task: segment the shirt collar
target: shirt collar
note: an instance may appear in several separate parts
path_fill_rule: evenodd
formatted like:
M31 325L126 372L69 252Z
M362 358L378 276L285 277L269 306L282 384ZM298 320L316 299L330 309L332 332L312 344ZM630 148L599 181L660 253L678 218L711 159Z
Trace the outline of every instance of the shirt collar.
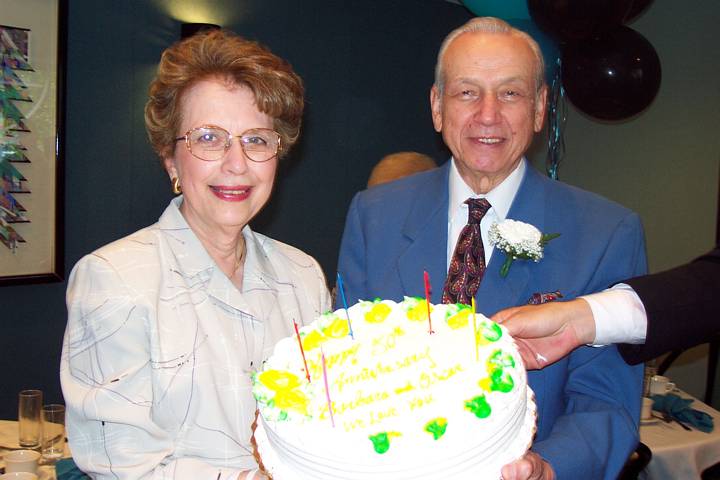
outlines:
M456 166L454 158L452 157L449 176L449 212L454 212L463 207L465 201L469 198L486 198L491 205L497 216L499 221L505 220L508 212L522 181L526 168L526 159L524 158L520 161L517 167L496 187L486 194L477 194L468 186L459 173Z
M172 199L170 203L160 218L158 224L160 229L171 238L170 245L180 268L184 274L195 275L201 272L211 270L224 278L227 278L207 252L205 248L190 227L180 210L184 197L180 195ZM242 231L246 247L246 252L243 282L245 291L245 283L248 277L254 275L260 277L264 274L274 276L274 271L264 252L264 246L260 244L250 226L246 225Z

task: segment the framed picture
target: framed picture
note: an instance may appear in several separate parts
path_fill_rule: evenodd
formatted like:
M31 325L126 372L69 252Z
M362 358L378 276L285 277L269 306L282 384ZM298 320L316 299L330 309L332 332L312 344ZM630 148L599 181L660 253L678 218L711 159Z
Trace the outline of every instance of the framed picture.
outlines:
M3 0L0 12L0 285L61 281L63 276L63 177L65 60L67 17L67 0Z

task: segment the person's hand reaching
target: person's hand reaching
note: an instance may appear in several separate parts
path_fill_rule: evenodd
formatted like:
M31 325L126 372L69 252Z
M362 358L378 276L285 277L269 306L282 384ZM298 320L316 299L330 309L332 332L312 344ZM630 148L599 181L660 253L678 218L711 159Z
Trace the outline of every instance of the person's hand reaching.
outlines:
M505 326L514 338L527 369L540 369L562 358L579 346L591 343L595 337L595 325L591 308L585 300L580 298L565 302L552 302L541 305L514 307L503 310L492 316L492 320Z

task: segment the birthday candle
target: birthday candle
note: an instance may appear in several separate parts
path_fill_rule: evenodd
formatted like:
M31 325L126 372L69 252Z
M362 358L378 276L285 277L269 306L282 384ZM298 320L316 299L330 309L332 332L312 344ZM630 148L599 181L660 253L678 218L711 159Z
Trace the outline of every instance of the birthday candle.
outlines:
M330 418L333 429L335 426L331 401L328 382L327 373L326 362L323 350L321 349L321 359L325 389L328 408Z
M475 298L473 297L471 301L472 306L473 322L473 336L475 344L476 361L479 361L478 340L476 322L476 309Z
M349 334L354 341L354 336L352 328L351 322L348 311L348 306L345 294L344 287L341 276L339 272L337 272L337 277L338 289L340 293L346 315L348 325L349 329Z
M434 333L432 327L431 316L430 297L430 293L431 289L430 288L429 275L427 271L424 271L424 278L425 292L427 308L428 319L429 327L429 333L432 334Z
M306 373L306 377L309 383L311 383L311 380L309 372L303 347L297 323L296 323L294 319L293 322L299 346L303 361L304 366Z

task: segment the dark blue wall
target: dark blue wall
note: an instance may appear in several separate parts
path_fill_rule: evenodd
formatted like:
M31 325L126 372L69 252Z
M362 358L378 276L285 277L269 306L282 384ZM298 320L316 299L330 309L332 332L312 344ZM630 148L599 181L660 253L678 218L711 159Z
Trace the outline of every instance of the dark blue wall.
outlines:
M208 0L194 2L220 16L207 19L261 42L291 62L306 82L307 104L302 140L283 169L271 202L253 224L255 229L305 250L319 260L328 277L333 277L345 212L353 194L364 187L371 167L385 154L401 150L418 150L443 161L447 155L431 125L428 97L437 49L445 34L471 16L463 7L440 0L374 0L352 1L318 0ZM143 108L149 83L162 50L178 38L181 19L171 18L168 7L193 2L174 0L73 0L69 1L65 181L65 274L82 255L155 221L170 199L170 184L146 141L143 123ZM3 375L0 390L0 418L16 418L16 392L27 387L43 388L46 401L61 401L58 372L65 313L64 284L0 287L0 355Z

